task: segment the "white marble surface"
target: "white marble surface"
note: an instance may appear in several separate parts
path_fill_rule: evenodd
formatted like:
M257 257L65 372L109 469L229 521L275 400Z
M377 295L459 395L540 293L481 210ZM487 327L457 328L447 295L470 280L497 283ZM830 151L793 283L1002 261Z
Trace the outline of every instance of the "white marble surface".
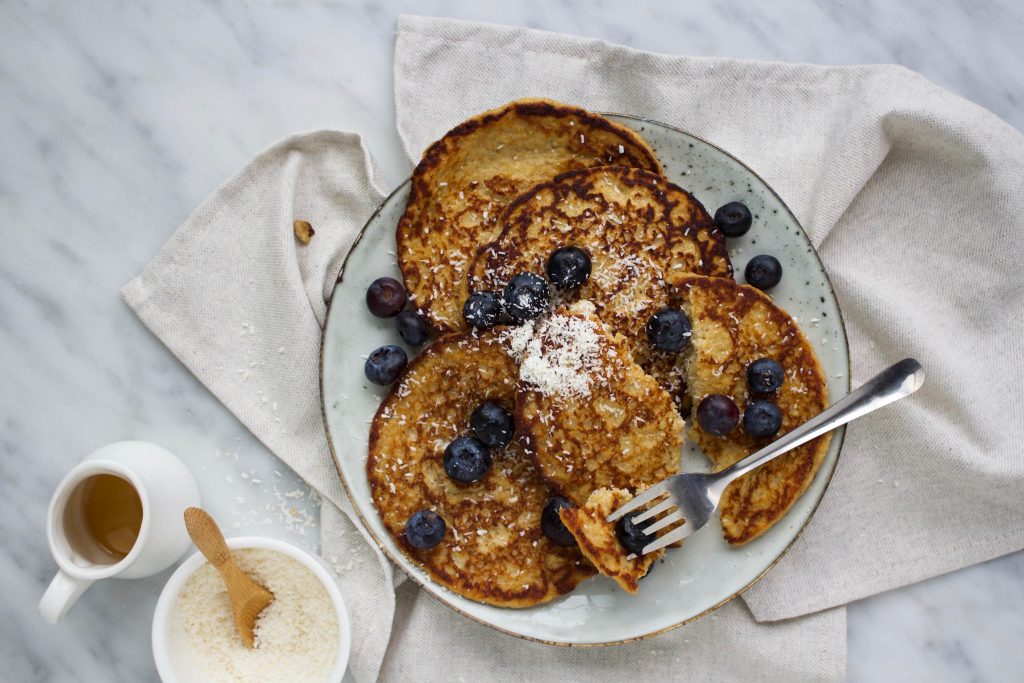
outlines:
M299 481L243 429L137 321L116 294L208 193L262 148L290 132L324 126L361 132L392 182L408 173L392 123L391 52L397 13L405 11L518 24L591 36L662 52L828 63L895 62L914 69L1023 128L1024 6L1014 0L979 3L890 2L841 3L788 1L757 8L737 2L659 4L418 2L160 2L8 2L0 4L0 230L0 532L5 550L0 556L0 681L155 681L148 638L151 611L166 574L138 581L107 581L92 588L64 621L50 628L36 617L35 604L55 569L43 539L43 513L52 488L71 465L99 444L129 437L156 441L179 453L199 476L206 505L235 532L259 532L315 547L317 508ZM849 680L1024 680L1024 552L849 606Z

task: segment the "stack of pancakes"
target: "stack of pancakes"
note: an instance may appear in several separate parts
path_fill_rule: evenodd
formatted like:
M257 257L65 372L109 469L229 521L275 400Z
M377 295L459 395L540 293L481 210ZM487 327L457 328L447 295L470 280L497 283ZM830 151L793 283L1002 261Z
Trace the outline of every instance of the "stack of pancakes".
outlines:
M761 356L779 360L788 374L775 400L784 415L781 435L825 408L825 382L811 347L792 319L760 291L734 282L724 238L705 209L691 194L667 180L650 146L636 133L599 115L548 100L521 100L463 122L428 149L414 172L408 204L397 230L398 259L411 302L440 336L407 369L380 407L372 425L367 470L374 500L386 527L409 557L441 584L469 598L501 606L523 607L554 599L600 569L632 593L654 558L634 558L614 541L614 529L603 517L639 490L679 471L685 412L710 393L726 393L742 411L747 401L745 365ZM809 485L827 450L827 438L818 439L733 483L722 500L725 539L735 544L751 541L780 519ZM549 254L568 245L585 250L592 262L591 278L577 290L556 293L552 311L524 326L469 331L461 310L471 292L502 289L519 272L543 275ZM466 431L471 411L488 399L502 405L516 416L517 439L494 454L494 465L480 482L462 485L446 477L442 462L445 446ZM654 350L645 332L649 316L665 307L681 307L693 322L693 344L680 355ZM736 429L725 437L709 435L692 419L689 434L720 470L764 445ZM444 518L448 529L439 547L416 550L403 537L406 519L420 509L433 509ZM557 546L541 532L541 510L553 495L564 496L576 506L561 513L579 546Z

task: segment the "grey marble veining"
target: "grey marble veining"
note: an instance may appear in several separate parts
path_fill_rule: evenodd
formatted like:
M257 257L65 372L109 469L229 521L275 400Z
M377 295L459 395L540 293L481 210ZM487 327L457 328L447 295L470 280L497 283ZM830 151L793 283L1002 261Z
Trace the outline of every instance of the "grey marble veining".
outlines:
M408 172L393 126L391 59L396 15L404 11L514 24L591 36L658 52L828 63L894 62L905 65L1024 128L1021 94L1024 90L1024 6L1013 0L972 3L894 2L640 3L528 1L523 3L288 1L77 2L36 0L0 4L0 380L0 532L5 550L0 556L0 681L155 681L149 646L149 621L164 575L137 581L107 581L94 586L58 627L44 625L34 606L55 569L44 544L43 517L51 490L66 470L97 445L127 437L161 443L182 456L198 476L206 505L235 533L265 533L315 547L316 503L296 477L270 455L133 317L116 293L209 193L263 147L294 131L328 126L363 133L390 181L397 182ZM849 674L850 680L1022 680L1024 667L1024 554L1018 554L854 604L849 609Z

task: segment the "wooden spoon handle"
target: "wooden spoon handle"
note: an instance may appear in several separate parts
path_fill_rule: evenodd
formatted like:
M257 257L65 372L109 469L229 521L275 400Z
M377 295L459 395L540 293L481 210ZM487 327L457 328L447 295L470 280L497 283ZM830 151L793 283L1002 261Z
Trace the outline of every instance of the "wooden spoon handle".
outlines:
M184 515L185 524L190 537L197 547L214 567L220 570L223 565L230 560L230 551L220 530L216 523L205 510L195 507L190 507L185 510Z

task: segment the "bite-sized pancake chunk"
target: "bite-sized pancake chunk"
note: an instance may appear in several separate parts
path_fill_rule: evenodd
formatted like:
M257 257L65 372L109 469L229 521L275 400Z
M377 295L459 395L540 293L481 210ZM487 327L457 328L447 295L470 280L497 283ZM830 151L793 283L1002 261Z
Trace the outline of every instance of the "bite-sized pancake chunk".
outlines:
M505 607L524 607L545 602L572 590L579 582L595 573L575 547L560 547L550 542L541 529L541 512L552 494L529 457L514 443L492 453L494 462L480 482L460 485L447 476L443 463L444 448L455 438L467 434L471 414L482 402L493 401L512 411L517 369L502 340L500 329L490 331L444 336L420 354L410 365L378 409L371 428L367 469L373 500L388 531L410 559L424 569L438 583L470 599ZM444 520L447 528L439 545L429 550L414 549L404 536L406 522L413 513L426 509L436 511Z
M812 347L792 317L760 290L720 278L688 277L678 284L683 306L692 323L691 351L686 362L687 381L694 408L688 433L710 459L718 471L752 453L823 411L828 405L826 380ZM824 435L752 471L726 488L721 501L721 517L726 540L733 544L747 543L779 521L810 485L827 452L830 436ZM720 437L704 430L696 418L700 402L711 393L731 397L742 415L752 400L767 400L779 407L782 418L780 431L772 438L753 438L745 432L742 418L734 430ZM763 357L779 362L783 371L782 387L767 396L755 395L748 389L747 366Z
M616 533L616 524L607 520L607 516L634 497L629 491L615 488L602 488L593 492L582 507L564 507L559 514L566 527L577 541L581 552L600 573L611 578L628 593L637 594L639 580L645 576L655 561L664 555L664 548L641 556L635 555L621 545Z
M577 505L583 505L594 490L605 487L634 489L653 484L679 471L684 424L670 396L634 362L624 337L608 333L589 302L581 301L566 309L561 309L531 325L525 325L509 333L512 349L520 363L517 397L517 424L527 449L536 462L543 477L563 495Z
M478 248L497 237L501 229L499 217L507 204L531 187L567 171L605 165L637 167L660 173L662 168L648 144L633 131L606 118L575 107L548 100L526 98L481 114L461 123L428 148L413 173L407 207L397 227L397 256L411 300L435 329L442 332L466 329L461 310L468 295L467 275Z

